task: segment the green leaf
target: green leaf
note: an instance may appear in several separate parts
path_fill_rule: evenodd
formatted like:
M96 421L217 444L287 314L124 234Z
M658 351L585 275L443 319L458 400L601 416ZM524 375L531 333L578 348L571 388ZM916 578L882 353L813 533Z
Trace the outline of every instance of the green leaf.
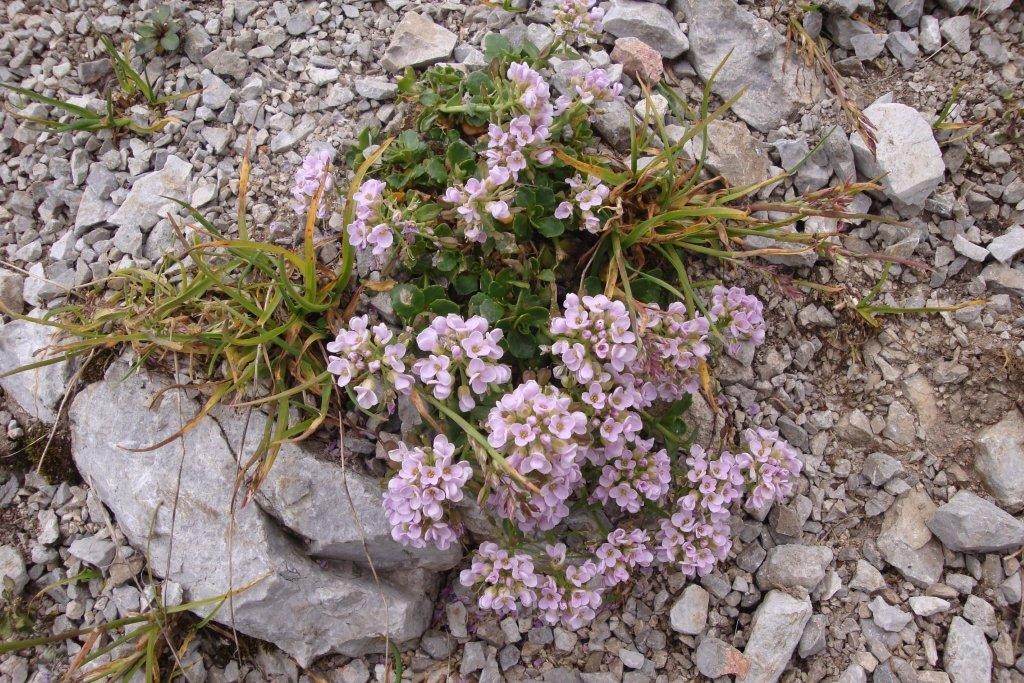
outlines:
M441 272L449 272L453 270L458 266L460 258L458 253L450 250L444 250L437 255L436 266Z
M440 184L445 184L448 179L448 173L445 165L440 158L436 156L432 156L425 164L426 173L431 179Z
M440 299L445 297L445 289L438 285L431 285L423 288L424 305L428 305L435 300Z
M464 296L469 295L478 289L478 279L476 275L471 273L465 273L456 277L453 282L454 289L459 294Z
M536 222L537 230L543 235L550 238L556 237L562 234L565 228L562 221L552 216L549 216Z
M154 38L157 34L157 30L155 26L151 23L144 23L139 26L137 31L140 36L146 38Z
M177 49L180 43L179 38L176 33L168 33L163 36L160 42L161 47L166 51L171 52Z
M449 145L446 151L446 159L450 168L454 171L461 173L471 173L476 163L475 155L471 147L462 141L458 141Z
M426 145L415 131L411 130L406 130L401 133L397 139L398 146L410 152L417 152L426 149Z
M445 315L460 312L460 307L455 303L446 299L439 299L434 301L428 306L428 310L433 313L440 315Z
M604 289L604 283L596 276L591 275L585 278L582 283L582 289L585 294L594 296L602 293Z
M485 36L483 42L484 52L487 59L490 60L498 59L508 54L513 50L510 41L504 36L498 33L491 32Z
M504 308L492 298L486 296L481 298L477 304L479 314L492 323L498 322L504 314Z
M532 231L532 227L530 224L527 213L519 212L514 215L512 226L513 233L521 244L529 241Z
M391 290L391 297L392 303L395 313L405 320L410 320L416 316L423 308L424 304L424 294L419 288L412 284L408 283L404 283L398 285Z
M419 222L429 222L435 219L443 209L442 205L435 203L427 203L416 208L412 215L414 221Z
M517 358L524 359L535 357L538 351L538 346L534 338L521 332L513 330L506 338L509 351Z

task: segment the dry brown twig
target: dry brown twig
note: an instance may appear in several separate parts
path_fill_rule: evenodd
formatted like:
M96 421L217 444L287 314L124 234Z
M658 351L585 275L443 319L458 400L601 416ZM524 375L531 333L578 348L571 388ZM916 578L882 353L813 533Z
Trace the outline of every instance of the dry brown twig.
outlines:
M791 13L787 25L786 42L788 51L792 45L797 45L796 50L806 67L818 69L828 80L852 128L858 132L865 141L872 153L876 150L877 139L874 127L854 101L847 89L844 81L821 42L808 34L796 13Z

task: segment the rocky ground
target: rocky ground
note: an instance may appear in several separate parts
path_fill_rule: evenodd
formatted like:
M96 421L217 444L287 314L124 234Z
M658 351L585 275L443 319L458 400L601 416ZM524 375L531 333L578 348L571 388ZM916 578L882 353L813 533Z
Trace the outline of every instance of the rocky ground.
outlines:
M595 65L628 66L643 50L626 42L611 58L615 37L637 37L662 54L668 79L691 103L720 57L736 47L717 94L748 83L750 96L711 131L710 162L736 185L794 165L832 125L840 130L778 193L807 192L879 169L889 174L863 210L900 220L852 225L841 242L853 254L875 252L897 259L879 302L912 307L982 300L953 314L886 316L881 330L869 327L849 305L882 276L877 259L788 257L777 272L847 289L793 300L771 278L734 272L767 302L770 338L753 363L720 367L725 417L732 425L773 425L804 454L805 469L796 497L761 518L739 518L733 559L696 584L670 573L642 577L591 625L575 633L512 617L497 621L478 614L463 587L435 570L451 566L452 558L434 558L416 570L382 566L400 627L425 632L407 660L406 675L418 680L673 681L712 679L922 683L1024 680L1021 637L1024 482L1024 125L1024 11L1019 3L996 0L828 0L801 21L809 35L825 34L842 84L878 131L878 159L872 159L844 116L832 82L790 62L796 46L783 40L790 9L778 3L611 1L604 44L586 56ZM10 112L0 113L0 298L14 310L43 308L121 266L148 267L174 243L164 194L190 200L214 220L232 221L240 155L252 131L251 221L270 239L291 242L297 224L283 197L304 153L323 144L341 151L365 124L396 125L394 70L423 61L454 61L474 68L484 63L479 41L489 30L550 41L550 4L535 1L524 14L467 1L195 2L172 3L183 26L182 51L149 64L167 92L202 88L174 107L179 122L152 136L42 133ZM61 366L29 380L5 380L0 420L0 572L10 578L0 605L0 634L44 635L97 624L187 598L188 586L153 577L143 560L149 526L131 516L148 489L132 463L111 463L84 448L69 458L68 437L131 431L139 397L108 382L65 402L64 388L83 383L75 366ZM238 611L278 632L264 635L293 655L213 626L178 654L189 681L384 680L386 662L380 655L312 657L319 652L301 616L361 586L360 605L375 615L376 592L353 558L353 537L318 537L318 529L351 526L351 520L318 517L327 506L293 516L274 486L237 524L252 531L246 555L279 578L281 561L298 568L316 598L298 596L286 615ZM0 15L0 80L88 102L110 76L96 33L123 40L153 3L11 0ZM43 682L68 669L86 636L0 657L0 680ZM200 483L226 490L231 481L230 419L221 417L204 447L222 455ZM37 332L10 323L0 328L0 367L7 369L46 341ZM610 112L597 125L610 145L620 144L629 112ZM330 476L307 452L295 452L295 470ZM60 416L41 478L34 467L55 416ZM944 129L931 128L956 89L960 94ZM372 470L351 481L372 500ZM294 534L309 540L305 549L278 550ZM195 579L199 569L186 563L178 575ZM373 443L353 441L353 450L373 453ZM386 533L371 527L367 533L385 544ZM203 536L180 540L206 549ZM640 93L626 73L631 101Z

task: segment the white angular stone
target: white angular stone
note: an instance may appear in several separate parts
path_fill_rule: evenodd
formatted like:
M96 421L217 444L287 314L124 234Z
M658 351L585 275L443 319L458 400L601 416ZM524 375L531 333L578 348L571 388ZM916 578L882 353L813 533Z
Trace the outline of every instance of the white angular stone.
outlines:
M108 218L109 222L121 228L132 227L145 231L151 228L171 210L177 206L169 197L186 201L189 197L189 179L192 172L191 163L174 155L169 155L162 169L141 176L134 182L124 201L113 215Z
M862 112L874 128L877 146L874 155L859 133L855 132L850 137L859 173L866 178L880 178L886 196L910 206L920 207L943 180L945 168L940 149L934 138L931 126L917 110L899 103L874 103Z
M976 455L974 465L987 488L1001 506L1014 513L1024 509L1024 418L1018 410L1012 408L1000 422L984 429L975 437Z
M972 625L961 617L955 615L948 631L943 658L944 668L953 683L977 683L991 680L992 668L992 654L982 630Z
M659 52L665 58L676 58L690 47L686 35L670 10L658 4L633 0L612 0L603 19L603 29L617 38L630 37L638 38Z
M1008 264L1019 253L1024 250L1024 227L1018 225L1012 227L1003 234L997 237L990 242L988 246L988 250L994 258L1003 263Z
M972 553L1007 552L1016 550L1024 544L1024 524L989 501L962 489L945 504L938 508L928 523L929 528L947 548L956 551Z
M762 133L774 130L796 112L800 106L814 102L823 92L821 81L813 71L804 67L785 47L784 41L771 24L739 6L734 0L677 0L674 5L675 10L684 12L688 21L689 57L699 75L706 81L728 56L727 60L715 79L713 91L724 99L731 98L743 89L744 93L732 107L735 114Z
M678 633L689 635L698 635L703 632L707 624L710 595L705 589L696 584L690 584L671 608L669 616L672 629Z
M773 683L779 679L797 646L812 612L812 606L809 597L797 598L780 590L772 590L766 594L753 617L749 639L743 653L749 662L750 668L746 675L735 679L737 683Z
M0 377L0 384L9 397L16 401L23 410L44 423L51 424L56 420L56 412L68 388L68 383L77 368L77 362L61 361L15 374ZM52 336L56 328L23 320L15 320L0 326L0 376L17 368L50 358L48 347L59 343Z
M73 457L83 475L114 514L119 527L136 548L148 552L150 568L183 587L185 601L202 600L249 586L234 596L232 609L220 609L214 618L248 635L273 642L304 666L319 655L335 652L355 657L382 648L384 631L398 644L420 636L431 618L431 602L423 593L430 590L437 575L420 570L406 570L383 577L379 586L362 566L346 561L325 567L302 553L295 541L255 504L240 506L233 493L239 462L250 454L236 451L228 436L242 431L245 415L219 421L207 416L183 437L154 450L133 452L174 434L200 405L180 390L167 391L151 410L150 403L156 392L167 387L168 381L144 371L126 378L127 364L120 360L110 367L105 379L80 391L69 411ZM258 420L249 429L263 432ZM196 609L204 615L210 607Z
M413 12L407 12L399 23L395 30L390 43L381 61L384 68L392 72L401 71L408 67L424 66L438 62L450 56L457 42L457 35L432 21L429 17Z

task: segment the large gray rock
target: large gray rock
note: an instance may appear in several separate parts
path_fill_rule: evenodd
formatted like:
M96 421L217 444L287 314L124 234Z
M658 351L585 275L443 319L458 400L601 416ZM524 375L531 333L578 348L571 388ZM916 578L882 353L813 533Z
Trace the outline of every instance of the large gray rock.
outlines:
M408 67L424 66L438 62L449 57L454 49L457 41L457 36L447 29L437 24L428 17L414 12L407 12L397 26L381 61L382 65L389 71L401 71Z
M1017 409L1013 409L998 423L982 430L975 438L977 453L974 464L976 470L999 505L1013 512L1018 512L1024 508L1024 416Z
M632 0L612 0L603 20L603 29L618 38L627 37L637 38L655 49L665 58L675 58L690 48L687 36L669 9L655 3Z
M187 201L190 195L189 180L192 170L191 162L170 154L162 168L139 177L132 185L124 201L108 220L120 228L136 228L143 231L149 230L171 210L178 206L169 198Z
M943 180L945 168L940 148L934 138L931 124L916 110L902 103L874 103L863 111L864 118L873 126L876 140L876 148L874 154L860 133L854 132L850 139L859 172L863 176L871 179L881 176L882 188L888 197L907 206L920 207Z
M812 612L812 606L809 597L798 598L779 590L771 590L765 597L754 614L749 638L743 654L749 662L750 668L746 675L735 679L737 683L773 683L779 679L797 646Z
M688 19L690 50L688 55L700 77L706 81L732 51L714 82L713 91L725 100L746 89L732 108L736 115L758 130L766 132L776 129L803 105L813 103L823 92L820 80L814 71L807 68L785 48L784 40L768 22L743 9L733 0L675 0L674 5Z
M913 489L900 495L886 512L877 541L877 547L884 560L899 571L903 576L919 587L925 588L937 582L942 574L944 563L942 547L933 537L927 525L936 508L934 504L925 492L919 489Z
M943 660L945 670L953 683L977 683L991 680L992 654L982 630L971 624L961 617L955 616L952 621L946 639Z
M961 490L947 503L938 508L928 523L929 528L950 550L972 553L1005 552L1017 549L1024 544L1024 524L992 503L966 490Z
M51 424L57 419L57 412L68 388L68 384L78 367L77 362L63 360L52 364L6 376L0 376L0 385L10 398L14 399L23 410L43 422ZM58 343L52 336L56 328L21 320L16 320L0 326L0 375L10 372L20 367L52 358L50 347Z
M70 408L72 453L79 470L116 517L119 526L133 545L147 553L152 571L183 586L187 601L199 600L246 588L234 596L232 608L219 610L214 618L248 635L273 642L304 666L317 656L335 652L355 657L381 648L385 633L398 644L418 637L426 629L432 611L430 599L424 594L436 576L410 568L377 584L364 568L350 561L324 565L306 556L290 535L256 505L239 505L233 493L240 461L248 456L228 440L244 428L245 416L204 417L187 435L153 451L133 452L127 449L145 447L171 435L199 409L199 403L180 390L168 390L151 409L151 401L169 382L144 371L126 378L127 364L120 360L109 369L104 380L81 391ZM248 428L262 433L262 425L250 423Z
M338 464L318 459L306 450L299 448L282 448L266 480L257 492L256 503L283 525L306 540L308 553L322 558L363 562L368 548L377 569L388 569L412 566L436 570L446 570L456 565L461 557L461 549L457 544L445 552L432 547L416 551L393 540L390 526L382 506L382 488L375 480L343 468ZM252 450L260 438L251 429L247 435L249 442L242 451ZM235 443L241 443L240 433L237 438L228 437Z
M789 588L800 586L812 592L825 576L826 572L834 557L832 549L824 546L813 546L794 544L785 544L774 547L769 550L765 561L758 570L757 577L758 584L762 589L771 588Z

